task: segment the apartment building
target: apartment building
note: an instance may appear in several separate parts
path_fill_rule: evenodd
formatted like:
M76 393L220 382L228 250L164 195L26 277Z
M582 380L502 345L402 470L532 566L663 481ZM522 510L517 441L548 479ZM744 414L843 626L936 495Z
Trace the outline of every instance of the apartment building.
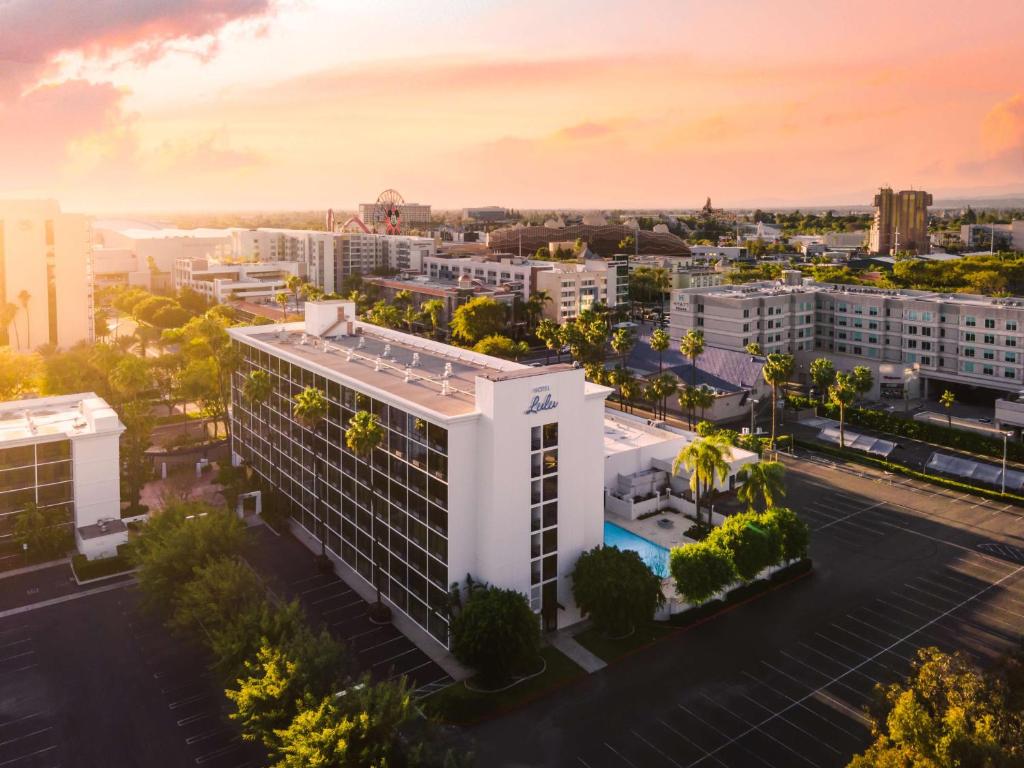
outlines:
M397 206L403 231L412 228L425 229L431 225L431 206L417 203L399 203ZM383 212L378 208L377 203L361 203L359 207L359 217L366 225L372 228L385 223Z
M57 508L66 513L69 524L74 526L77 548L90 559L116 554L116 547L127 540L127 530L120 517L119 438L124 429L117 415L103 400L92 393L79 394L0 403L0 540L12 538L16 518L31 504L41 508Z
M869 237L869 249L872 254L889 255L901 252L916 254L928 253L930 249L930 240L928 230L928 208L933 202L932 195L924 191L906 190L895 192L890 187L882 187L874 198L874 218Z
M562 627L580 619L571 594L571 572L580 553L603 542L602 472L605 387L585 382L583 370L567 365L534 368L355 321L352 302L307 302L304 323L232 328L228 330L242 361L233 379L232 448L237 460L245 461L259 477L266 504L280 504L290 513L299 538L318 551L321 538L344 578L379 586L386 601L444 647L449 644L446 604L449 585L472 577L525 593L547 627ZM376 413L386 438L368 459L350 452L343 433L356 411ZM308 385L325 391L330 409L318 437L293 418L293 397ZM257 369L269 373L275 390L267 402L253 406L240 395L247 374Z
M433 280L444 281L457 281L463 277L491 287L507 286L519 293L523 299L529 298L530 294L536 290L536 273L551 268L552 263L508 256L499 256L493 259L472 256L460 257L431 256L423 260L423 272Z
M272 302L278 292L287 290L287 280L291 275L305 276L305 264L295 261L226 263L203 258L180 258L174 263L173 282L175 290L190 288L215 303L222 303L229 300L239 300L258 302Z
M807 365L818 355L833 358L841 369L865 364L876 373L874 396L902 396L904 392L928 396L932 382L954 382L1001 392L1018 392L1024 382L1024 299L906 290L891 290L805 281L798 286L767 282L673 291L669 334L677 340L691 328L701 331L709 345L742 350L747 343L757 341L765 354L779 352L795 354L798 380L808 382Z
M597 302L613 307L628 303L628 266L625 260L609 260L591 258L576 262L550 262L552 268L536 272L536 290L545 292L553 300L545 304L543 316L560 323L576 318L583 310L591 308Z
M45 345L67 348L81 341L91 341L94 337L90 231L88 220L84 215L62 213L58 202L51 200L0 201L0 306L13 305L17 310L10 323L0 329L0 343L22 351L29 351Z

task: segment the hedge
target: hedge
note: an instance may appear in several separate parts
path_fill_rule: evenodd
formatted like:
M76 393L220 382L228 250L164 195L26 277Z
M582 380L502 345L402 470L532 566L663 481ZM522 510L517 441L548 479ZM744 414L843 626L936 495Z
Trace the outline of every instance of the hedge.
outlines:
M877 468L954 490L972 493L990 499L1011 502L1024 506L1024 497L1010 492L1002 494L998 491L968 484L938 475L921 472L908 467L847 449L843 450L833 446L797 439L797 446L819 453Z
M81 554L74 555L72 559L72 567L79 581L85 582L129 571L134 567L130 558L130 545L123 544L118 547L118 554L112 557L90 560Z
M929 422L906 419L884 412L858 408L846 408L845 424L859 426L908 438L941 445L954 449L993 457L1001 459L1003 454L1003 441L967 431L948 427ZM1007 457L1015 461L1024 461L1024 445L1007 441ZM839 416L838 406L827 404L823 408L823 415L838 420Z

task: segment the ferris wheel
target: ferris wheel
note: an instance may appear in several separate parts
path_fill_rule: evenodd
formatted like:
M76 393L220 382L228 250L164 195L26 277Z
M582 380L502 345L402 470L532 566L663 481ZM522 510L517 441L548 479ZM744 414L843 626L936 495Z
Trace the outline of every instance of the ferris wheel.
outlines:
M387 189L377 197L374 222L383 224L386 234L400 234L401 228L401 206L405 203L402 197L395 189Z

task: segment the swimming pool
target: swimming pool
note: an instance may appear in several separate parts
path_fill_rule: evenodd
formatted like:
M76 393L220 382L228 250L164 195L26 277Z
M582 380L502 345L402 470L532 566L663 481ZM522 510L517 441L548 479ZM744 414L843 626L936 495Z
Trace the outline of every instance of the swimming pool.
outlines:
M664 578L669 575L668 563L669 559L669 551L665 548L633 533L613 523L605 521L604 526L604 545L609 546L614 546L622 550L631 550L637 552L645 564L659 577Z

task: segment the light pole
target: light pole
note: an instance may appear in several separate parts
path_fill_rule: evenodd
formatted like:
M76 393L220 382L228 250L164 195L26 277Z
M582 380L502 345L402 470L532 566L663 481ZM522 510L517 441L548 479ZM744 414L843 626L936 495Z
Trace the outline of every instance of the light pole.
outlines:
M1008 432L1003 432L1003 451L1001 477L1001 495L1005 495L1006 474L1007 456L1007 441L1011 434Z
M760 399L751 398L750 401L751 406L750 421L750 432L752 436L755 434L755 407L760 403Z

